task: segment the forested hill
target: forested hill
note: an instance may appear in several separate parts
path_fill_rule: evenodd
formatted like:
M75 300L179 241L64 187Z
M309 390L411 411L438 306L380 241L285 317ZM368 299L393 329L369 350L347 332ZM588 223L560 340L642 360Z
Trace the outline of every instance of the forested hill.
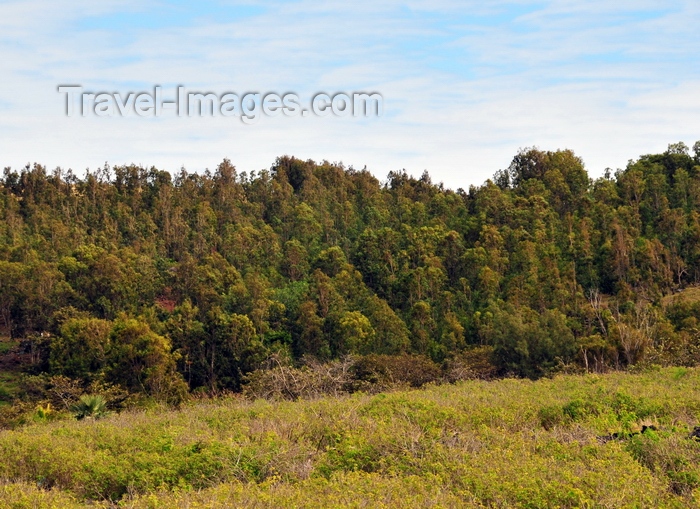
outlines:
M23 339L31 350L34 369L79 380L104 380L153 395L182 388L239 389L244 375L257 368L274 352L328 359L350 355L420 353L440 362L475 345L485 345L498 372L537 377L569 364L597 370L639 363L690 364L700 360L700 299L683 298L700 279L700 142L692 155L682 142L662 154L643 156L620 171L592 180L574 152L529 150L518 152L509 168L481 186L455 191L433 184L427 173L417 180L402 172L391 172L384 184L366 171L286 157L279 158L268 172L238 173L227 159L213 172L176 174L133 166L107 167L80 178L69 171L49 171L37 164L17 172L6 168L0 184L0 335Z

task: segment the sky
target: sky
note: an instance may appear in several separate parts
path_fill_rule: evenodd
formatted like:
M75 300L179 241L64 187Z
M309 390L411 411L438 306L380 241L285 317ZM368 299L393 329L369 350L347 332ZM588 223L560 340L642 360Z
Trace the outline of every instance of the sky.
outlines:
M624 168L628 161L643 154L663 152L669 143L682 141L691 147L700 137L700 3L696 1L601 0L509 1L435 0L391 1L166 1L0 0L0 166L18 169L29 163L74 170L78 174L105 165L135 164L172 171L213 169L226 157L242 172L269 168L280 155L366 168L382 181L390 171L403 169L417 177L427 169L433 180L453 189L479 185L508 164L520 149L535 146L544 150L571 149L582 158L591 177L601 176L606 168ZM380 117L263 117L250 126L233 117L122 116L66 115L65 96L57 90L58 85L81 85L86 92L148 93L157 84L171 97L179 84L191 91L222 93L297 93L303 103L319 92L379 92L385 100Z

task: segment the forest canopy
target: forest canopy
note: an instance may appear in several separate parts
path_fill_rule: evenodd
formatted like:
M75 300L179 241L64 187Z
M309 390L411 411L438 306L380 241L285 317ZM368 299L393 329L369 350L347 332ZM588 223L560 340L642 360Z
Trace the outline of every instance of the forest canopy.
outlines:
M307 357L326 362L347 356L419 354L439 364L479 347L498 374L539 377L569 366L595 371L647 363L689 365L700 361L700 298L693 298L693 286L700 282L700 141L691 151L684 143L671 144L666 152L631 160L627 167L591 180L581 159L569 150L547 151L531 148L520 151L510 165L481 186L453 191L433 182L427 172L418 180L401 171L391 172L383 183L368 171L280 156L269 170L240 174L227 159L212 172L174 174L154 168L107 165L82 177L58 168L51 171L38 164L16 171L6 167L0 182L0 335L21 340L32 356L31 371L92 383L105 383L165 400L176 400L189 390L240 390L246 376L274 356L295 362Z

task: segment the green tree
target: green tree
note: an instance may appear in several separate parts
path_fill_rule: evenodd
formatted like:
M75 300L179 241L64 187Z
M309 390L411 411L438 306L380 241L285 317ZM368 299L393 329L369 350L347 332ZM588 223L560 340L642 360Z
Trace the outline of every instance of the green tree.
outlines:
M358 311L346 311L340 316L339 323L339 336L340 350L344 352L359 354L369 354L376 350L374 343L376 334L368 318Z
M572 361L578 349L574 336L566 322L566 316L557 310L546 310L542 315L525 306L517 307L506 304L492 304L489 311L490 318L480 332L488 343L494 347L494 359L496 364L504 373L509 372L528 377L537 378L553 370L560 362L564 363Z
M50 347L50 368L53 373L67 376L73 378L89 380L104 374L111 348L110 335L112 328L112 322L95 318L72 318L64 322L60 328L60 334L52 339Z
M156 334L146 323L136 319L121 316L115 322L110 335L109 366L107 371L108 379L132 391L144 393L159 400L177 404L184 399L187 389L186 384L176 369L177 355L171 351L171 343L166 337Z

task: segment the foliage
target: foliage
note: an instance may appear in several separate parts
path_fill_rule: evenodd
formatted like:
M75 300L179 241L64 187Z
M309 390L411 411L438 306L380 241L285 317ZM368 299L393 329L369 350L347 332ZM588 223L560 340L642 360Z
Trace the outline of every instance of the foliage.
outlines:
M372 395L359 394L292 402L251 401L233 396L187 402L180 410L157 407L140 411L127 411L89 423L66 420L33 424L0 434L0 505L4 507L129 507L133 508L294 506L299 507L535 507L697 507L700 502L700 442L687 438L700 419L700 405L694 396L700 389L700 370L690 367L678 379L678 370L664 369L637 374L622 373L559 376L534 382L526 379L480 380Z
M612 369L656 364L693 366L700 361L700 335L697 285L700 281L700 165L683 144L671 144L666 152L641 156L623 168L591 180L581 160L570 150L545 151L529 147L515 155L510 166L480 186L454 190L433 183L427 173L416 179L403 172L391 172L383 183L365 170L287 157L278 158L269 170L242 174L226 159L213 171L171 174L154 168L106 165L81 177L59 168L49 171L38 163L15 171L7 167L0 178L0 334L19 342L24 371L64 376L87 384L102 380L150 398L179 403L188 389L213 393L241 390L244 379L273 354L291 355L296 363L309 356L330 362L351 355L422 355L460 371L454 359L481 346L492 353L480 376L513 374L533 378L550 375L561 369L602 372Z
M107 416L107 404L104 398L98 395L82 395L78 403L74 404L70 409L78 420L87 419L98 419Z
M353 367L354 375L360 383L360 387L367 387L375 391L403 385L417 388L429 383L441 380L443 374L439 366L425 356L413 355L390 356L373 354L359 359Z
M421 387L432 382L441 382L445 380L445 374L441 368L426 356L414 355L393 356L372 354L365 356L347 356L339 360L324 362L308 357L304 359L302 366L296 367L286 360L274 355L269 361L266 369L259 369L247 376L243 391L244 395L252 399L261 398L279 400L313 399L325 396L336 396L358 392L376 393L381 391L409 387ZM471 377L465 376L461 378L452 378L452 382Z
M70 319L63 323L60 329L60 334L51 342L50 366L52 372L74 378L81 378L88 379L103 373L107 365L110 346L110 334L112 325L109 321L93 318L86 318L82 319Z

